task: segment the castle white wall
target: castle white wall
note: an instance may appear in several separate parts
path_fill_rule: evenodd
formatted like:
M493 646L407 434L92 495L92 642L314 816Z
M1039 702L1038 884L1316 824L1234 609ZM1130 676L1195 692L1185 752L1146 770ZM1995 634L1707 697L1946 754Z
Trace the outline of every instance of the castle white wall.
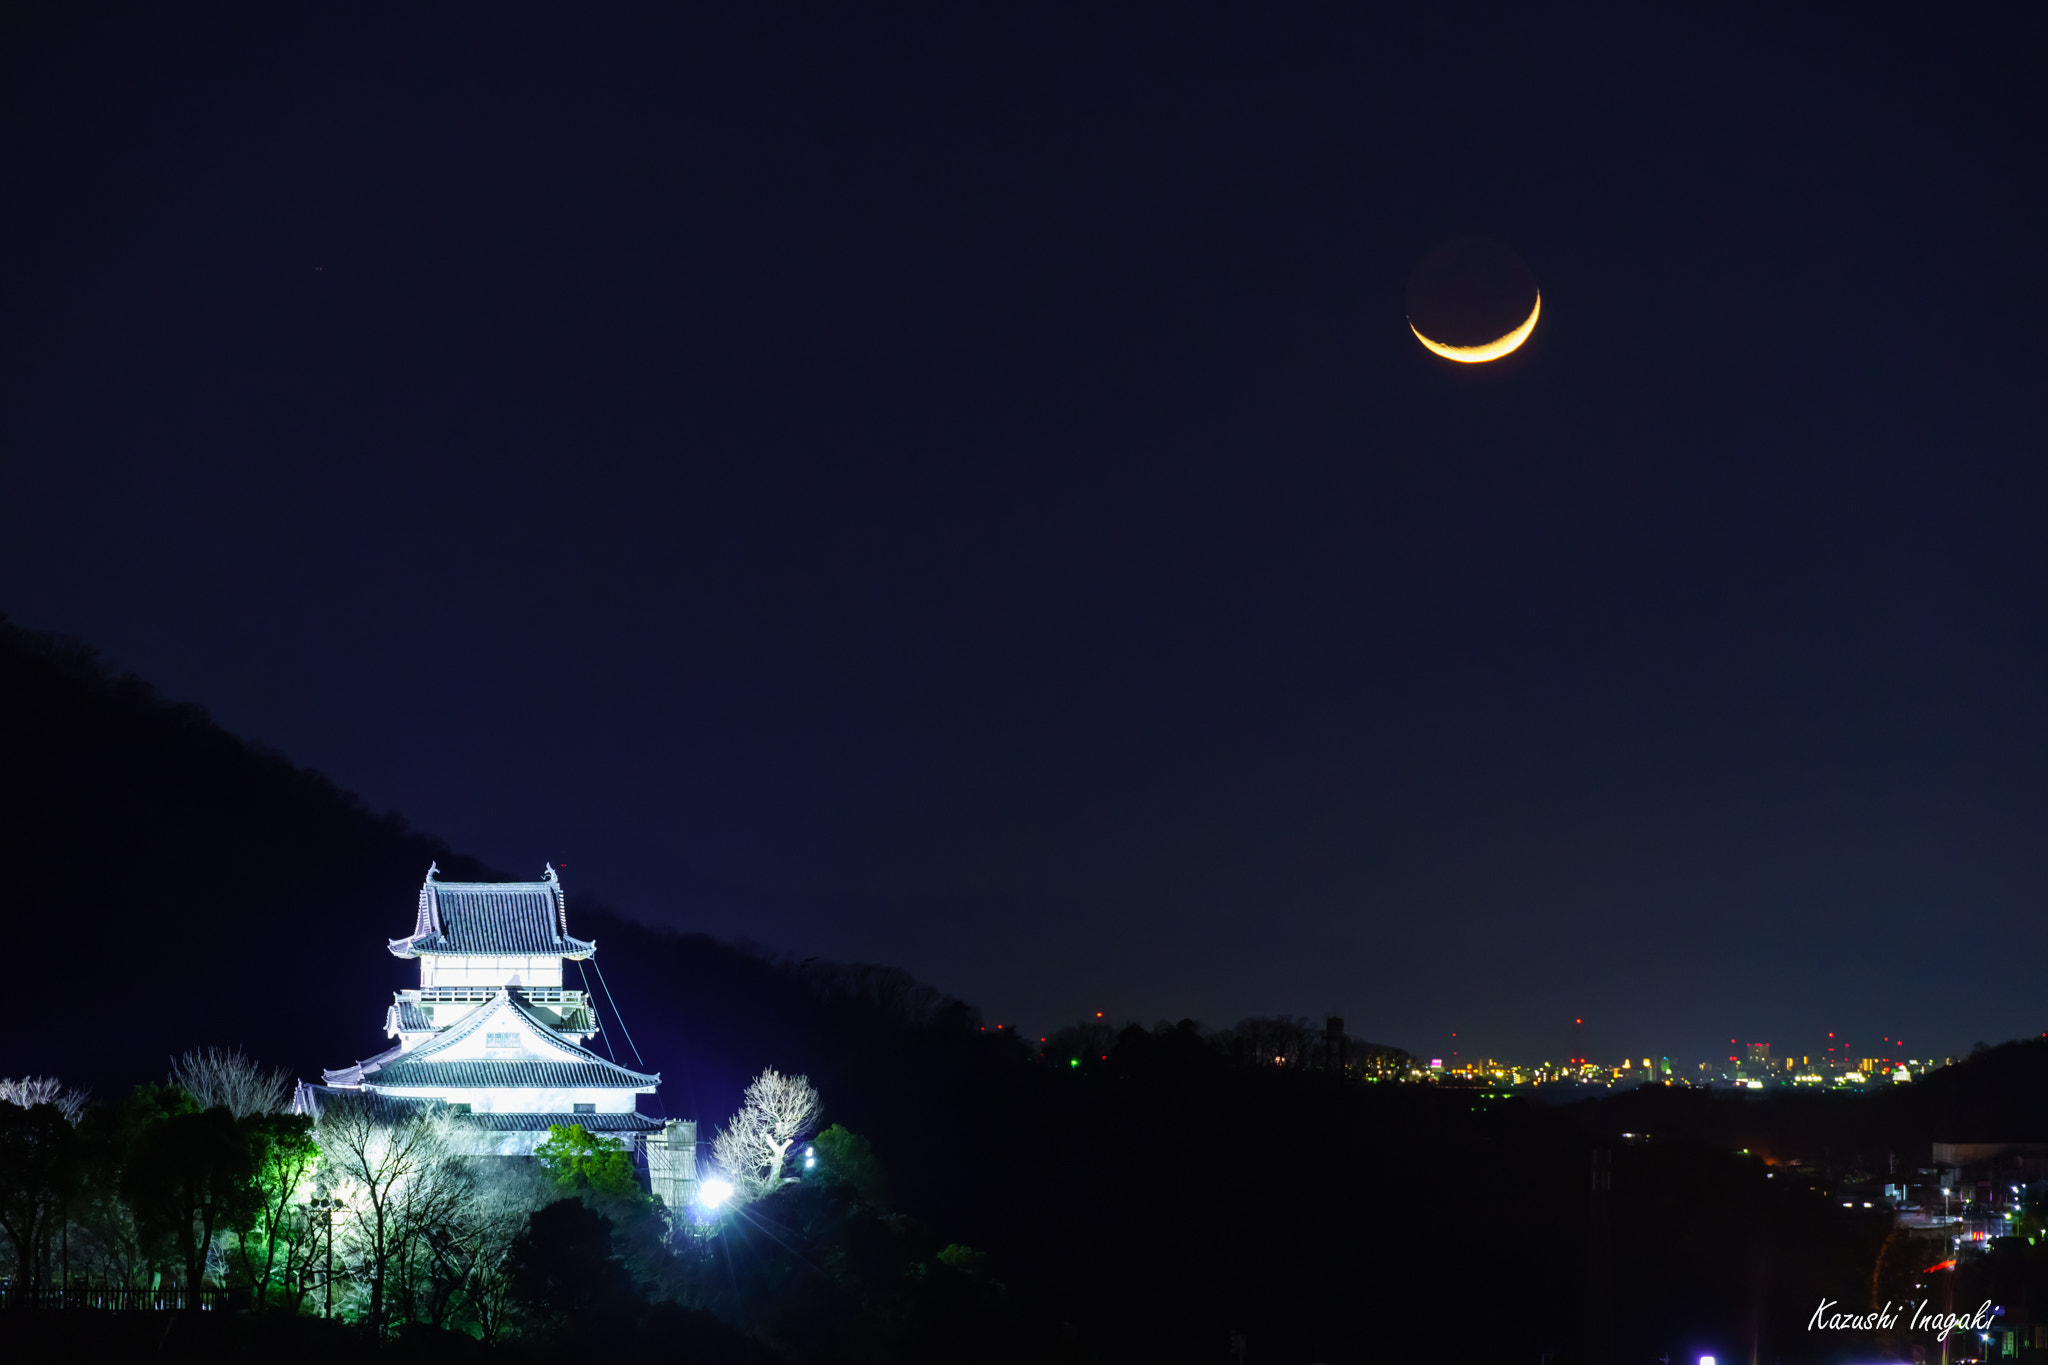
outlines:
M448 1029L458 1023L476 1009L483 1007L484 1002L459 1002L437 1001L423 1004L422 1008L429 1016L437 1031Z
M472 986L497 987L507 985L560 987L563 983L563 959L557 956L496 955L450 956L430 954L421 957L421 986Z
M379 1085L372 1081L371 1086L380 1093L407 1098L442 1099L454 1104L469 1104L473 1113L532 1113L574 1115L576 1104L592 1104L596 1114L633 1113L636 1091L620 1088L558 1088L408 1087Z

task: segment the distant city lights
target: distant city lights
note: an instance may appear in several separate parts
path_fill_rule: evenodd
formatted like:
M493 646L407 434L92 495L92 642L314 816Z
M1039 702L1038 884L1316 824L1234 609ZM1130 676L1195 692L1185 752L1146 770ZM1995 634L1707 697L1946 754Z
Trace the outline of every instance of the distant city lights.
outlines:
M1454 1086L1474 1092L1475 1099L1504 1100L1545 1085L1617 1090L1645 1085L1738 1092L1756 1098L1779 1089L1814 1087L1859 1091L1913 1081L1960 1060L1954 1057L1921 1059L1856 1058L1840 1034L1829 1034L1834 1044L1821 1047L1822 1056L1775 1056L1773 1043L1729 1041L1735 1052L1696 1064L1675 1064L1669 1056L1637 1055L1603 1062L1578 1054L1584 1019L1573 1019L1572 1052L1559 1061L1513 1062L1452 1050L1446 1055L1426 1058L1398 1052L1336 1062L1328 1049L1269 1040L1253 1057L1271 1057L1276 1068L1314 1071L1332 1065L1366 1082L1402 1080ZM1061 1053L1067 1053L1069 1070L1078 1070L1091 1041L1098 1047L1111 1036L1107 1010L1083 1016L1074 1040L1038 1050L1043 1063L1056 1066ZM996 1024L991 1029L1009 1032L1011 1025ZM1452 1032L1451 1039L1463 1043L1463 1032ZM1108 1053L1098 1053L1098 1060L1108 1062ZM1054 1040L1040 1036L1041 1046Z

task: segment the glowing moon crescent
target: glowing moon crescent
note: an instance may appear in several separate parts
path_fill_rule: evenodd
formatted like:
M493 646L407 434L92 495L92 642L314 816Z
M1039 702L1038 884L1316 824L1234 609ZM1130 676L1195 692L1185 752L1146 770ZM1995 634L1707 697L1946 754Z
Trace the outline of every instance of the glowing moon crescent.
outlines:
M1531 312L1521 324L1505 335L1493 341L1471 346L1453 346L1436 341L1423 334L1410 322L1411 330L1425 347L1436 354L1460 363L1482 363L1503 357L1519 348L1533 332L1540 314L1541 299L1539 290Z

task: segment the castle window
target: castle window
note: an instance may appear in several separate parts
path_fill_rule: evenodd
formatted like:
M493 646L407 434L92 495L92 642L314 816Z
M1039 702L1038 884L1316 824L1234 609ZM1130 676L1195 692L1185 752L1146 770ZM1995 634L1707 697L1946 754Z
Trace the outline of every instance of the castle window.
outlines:
M577 1103L573 1105L573 1112L580 1115L585 1114L589 1114L593 1115L597 1112L595 1103Z
M488 1032L485 1041L487 1049L517 1049L520 1045L519 1035L515 1032Z

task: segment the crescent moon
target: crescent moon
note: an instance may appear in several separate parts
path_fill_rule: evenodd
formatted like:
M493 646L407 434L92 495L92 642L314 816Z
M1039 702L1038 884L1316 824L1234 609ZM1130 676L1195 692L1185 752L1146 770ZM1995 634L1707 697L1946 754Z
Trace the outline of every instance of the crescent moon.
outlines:
M1426 348L1436 354L1459 363L1483 363L1504 357L1519 348L1533 332L1540 314L1541 300L1539 290L1531 313L1519 326L1498 339L1472 346L1455 346L1436 341L1423 334L1410 322L1411 330Z

